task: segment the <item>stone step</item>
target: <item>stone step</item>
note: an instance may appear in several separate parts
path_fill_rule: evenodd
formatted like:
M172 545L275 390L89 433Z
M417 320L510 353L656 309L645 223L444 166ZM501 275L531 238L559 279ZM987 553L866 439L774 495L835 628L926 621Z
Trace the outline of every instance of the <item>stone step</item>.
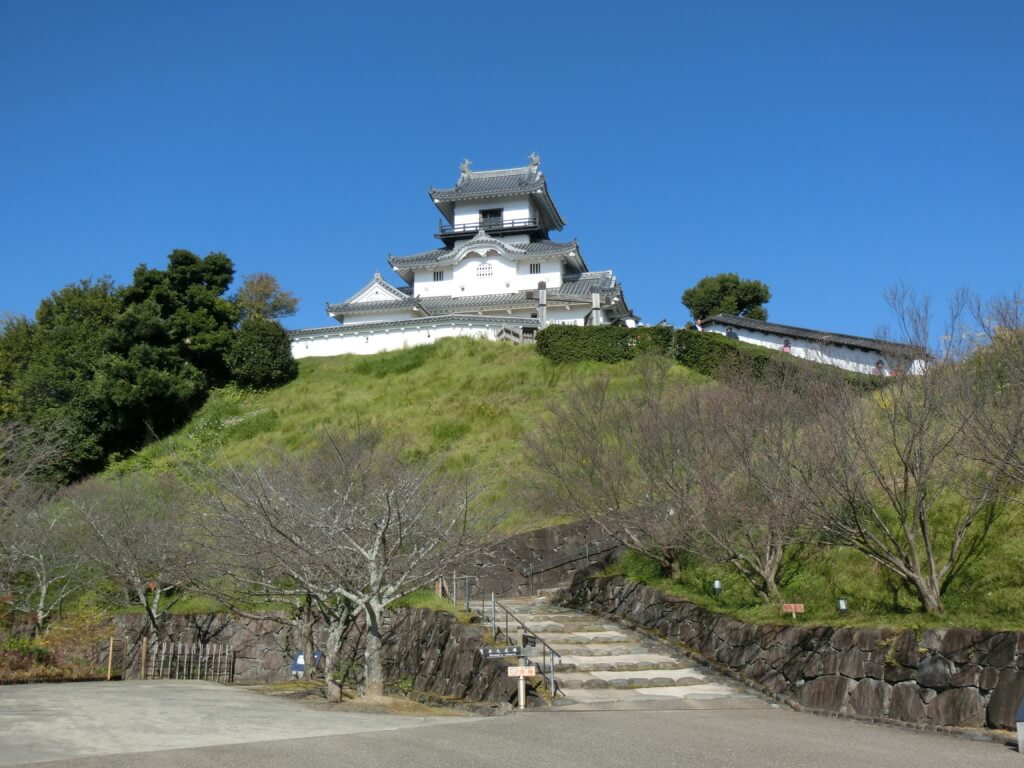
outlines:
M557 674L557 680L563 688L605 689L610 688L620 689L627 688L677 687L699 685L705 683L705 678L694 670L682 669L667 669L626 672L566 672Z
M593 643L607 644L616 643L635 643L637 638L621 631L608 630L596 632L592 631L559 633L546 633L542 636L544 640L553 646L562 645L581 645Z
M648 670L667 670L677 668L678 660L654 661L628 661L622 658L610 657L574 657L563 657L561 662L555 665L556 674L560 672L593 671L605 671L626 672Z
M548 641L555 651L563 656L585 657L620 656L628 654L648 653L650 649L646 646L635 641L624 640L623 642L607 644L603 643L573 644L561 644L557 642Z
M634 688L609 688L603 689L566 687L561 689L562 697L556 700L558 706L570 709L585 709L589 706L607 707L615 705L621 708L652 708L673 707L674 703L685 709L727 709L761 707L768 708L773 706L761 697L743 689L712 682L693 685Z

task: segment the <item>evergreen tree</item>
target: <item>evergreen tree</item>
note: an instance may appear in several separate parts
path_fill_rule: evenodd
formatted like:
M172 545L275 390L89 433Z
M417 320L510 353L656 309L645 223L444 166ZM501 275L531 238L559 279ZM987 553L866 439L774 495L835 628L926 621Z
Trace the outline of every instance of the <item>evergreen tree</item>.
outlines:
M761 281L741 278L735 273L723 273L713 276L706 276L682 294L682 302L690 311L694 320L702 320L717 314L725 314L746 317L759 320L766 320L768 315L763 305L771 299L771 292L767 285Z
M233 377L240 386L259 388L271 388L285 383L297 376L297 365L292 356L290 340L285 330L276 322L259 317L250 317L241 324L226 358Z

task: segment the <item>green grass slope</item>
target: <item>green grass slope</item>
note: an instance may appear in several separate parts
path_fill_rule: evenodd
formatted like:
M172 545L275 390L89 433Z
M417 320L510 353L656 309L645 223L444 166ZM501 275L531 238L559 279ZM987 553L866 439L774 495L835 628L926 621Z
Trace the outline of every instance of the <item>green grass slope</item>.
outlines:
M555 365L531 348L466 339L450 339L426 346L376 355L302 359L297 380L264 394L227 388L215 391L189 424L176 433L113 465L111 471L171 471L181 458L242 461L282 449L298 451L308 448L323 427L345 429L358 422L377 426L411 458L425 458L445 454L449 470L473 469L486 483L482 501L504 516L507 529L523 529L561 521L558 510L526 510L518 492L527 469L520 437L544 415L548 403L582 378L608 374L614 387L631 387L635 370L632 363ZM674 366L673 375L696 382L706 379L681 366Z

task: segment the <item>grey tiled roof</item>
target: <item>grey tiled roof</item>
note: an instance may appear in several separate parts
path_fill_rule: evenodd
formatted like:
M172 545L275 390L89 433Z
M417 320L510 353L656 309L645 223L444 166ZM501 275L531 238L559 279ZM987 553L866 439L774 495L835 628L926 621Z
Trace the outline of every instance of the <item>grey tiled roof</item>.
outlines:
M391 266L397 269L406 269L451 263L459 249L436 249L407 256L389 256L388 261ZM527 256L542 255L552 255L566 253L574 250L579 254L579 247L577 241L563 242L558 242L547 240L539 240L523 244L500 243L514 256L521 252Z
M329 314L334 315L357 314L384 310L410 308L415 308L419 305L417 299L411 296L389 300L385 300L365 302L347 302L332 304L328 304L327 310Z
M720 314L708 318L701 323L705 326L712 323L777 335L805 339L824 344L832 344L864 349L883 353L901 350L923 355L925 351L917 346L885 341L880 339L835 333L786 325L737 316Z
M421 297L420 302L424 310L433 315L459 309L469 309L527 307L536 305L537 299L535 295L531 298L527 292L521 292L472 296L434 297Z
M561 230L565 223L549 194L546 180L537 163L530 166L488 171L468 171L463 173L453 188L429 188L429 194L442 214L451 222L453 218L455 203L460 201L483 200L507 197L526 196L532 197L540 212L544 228Z
M409 298L391 301L331 304L327 307L330 314L343 316L404 309L418 310L430 316L444 314L458 310L473 310L519 308L536 306L538 300L537 291L519 291L510 293L464 296L448 296ZM560 288L548 289L548 303L563 301L589 304L593 290L601 291L603 295L614 289L614 277L608 285L608 277L588 278L567 283Z
M569 295L589 295L596 290L603 293L616 289L618 284L611 270L598 272L588 272L577 275L564 277L562 286L557 290L561 293Z
M454 252L453 250L441 248L406 256L388 256L388 262L394 267L408 267L427 266L433 264L438 264L450 259Z
M445 324L501 326L506 325L539 328L539 322L536 318L512 317L492 317L480 315L467 315L452 313L441 315L399 320L362 323L350 325L337 325L286 331L292 339L313 336L349 335L378 329L402 326L436 325Z
M500 196L520 194L526 194L544 189L545 181L537 166L529 166L500 170L469 172L461 177L453 188L431 188L430 191L434 198L441 201L457 201L489 196Z

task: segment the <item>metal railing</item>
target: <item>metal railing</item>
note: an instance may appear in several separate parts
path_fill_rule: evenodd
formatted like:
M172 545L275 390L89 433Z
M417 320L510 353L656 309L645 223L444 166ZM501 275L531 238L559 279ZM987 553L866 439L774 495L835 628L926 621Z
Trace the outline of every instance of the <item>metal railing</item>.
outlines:
M495 218L483 218L477 222L457 224L450 224L443 221L439 221L439 233L443 235L474 232L482 229L486 231L508 229L530 228L538 226L538 221L535 217L521 218Z
M541 663L537 664L536 660L529 657L526 653L526 646L522 648L523 654L522 658L529 664L536 664L542 676L546 678L548 690L548 700L550 705L558 692L555 677L555 666L561 662L562 656L504 605L495 599L495 595L491 592L490 601L490 621L493 635L496 639L501 630L497 615L499 609L503 612L504 628L504 637L511 641L510 624L513 629L517 627L522 631L522 635L532 637L541 650ZM482 609L485 620L487 616Z
M454 606L462 605L465 611L477 613L487 623L491 626L492 638L496 641L500 635L511 641L517 628L527 635L533 638L540 649L541 659L539 663L528 655L524 645L522 657L527 664L535 664L547 683L549 704L557 694L557 685L554 674L556 665L560 662L562 656L508 608L496 599L496 593L492 592L488 595L478 591L479 601L478 606L472 596L472 586L481 577L453 572L450 588L446 585L448 596Z
M606 554L621 546L620 542L614 539L609 538L598 542L587 542L572 553L558 556L533 565L523 571L523 575L527 577L530 595L534 594L534 576L574 562L586 559L588 567L593 558Z

